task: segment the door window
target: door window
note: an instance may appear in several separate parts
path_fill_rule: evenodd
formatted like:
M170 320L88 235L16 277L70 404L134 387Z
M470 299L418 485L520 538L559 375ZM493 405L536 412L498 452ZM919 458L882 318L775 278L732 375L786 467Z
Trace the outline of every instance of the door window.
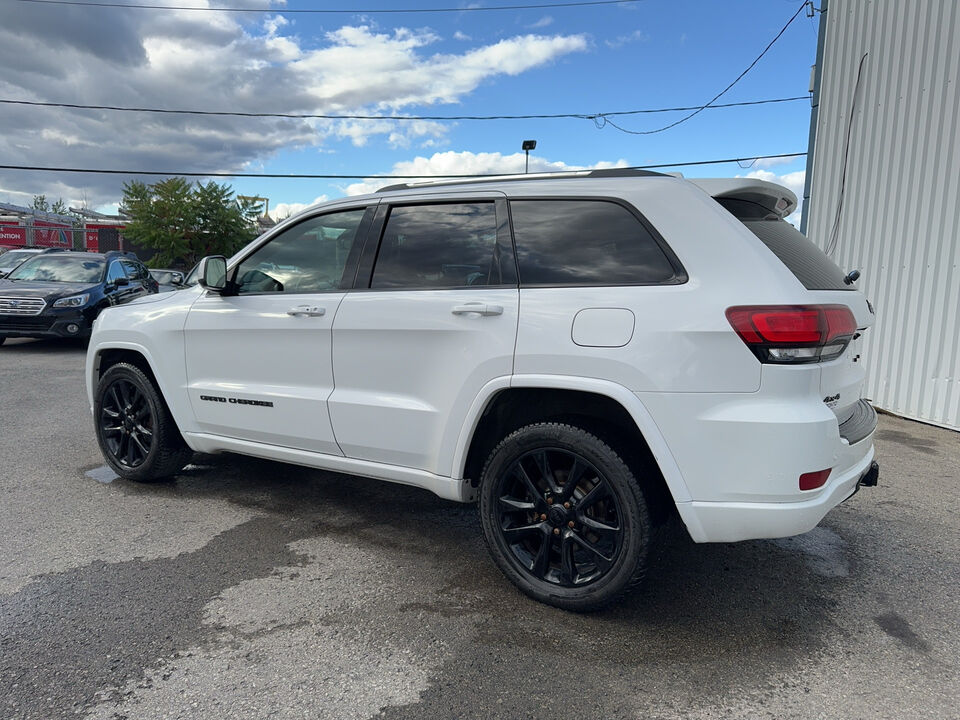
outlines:
M238 294L267 293L313 293L340 289L343 285L344 270L366 208L352 210L313 217L285 230L244 260L238 268L235 277Z
M372 275L371 287L386 289L429 289L500 285L504 283L500 265L495 204L491 202L474 202L392 207L386 223Z
M121 261L124 270L127 278L133 281L141 279L140 272L136 263L129 261Z

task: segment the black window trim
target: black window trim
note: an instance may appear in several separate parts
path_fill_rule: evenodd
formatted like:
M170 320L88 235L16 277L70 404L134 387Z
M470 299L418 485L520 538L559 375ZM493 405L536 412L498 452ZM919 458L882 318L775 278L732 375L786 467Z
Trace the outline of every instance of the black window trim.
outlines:
M291 229L316 218L337 213L364 210L364 214L357 228L356 235L342 273L338 287L320 290L282 292L256 292L237 294L241 297L312 295L349 292L352 288L361 252L378 206L378 202L368 202L355 205L345 205L332 208L325 208L300 218L296 222L285 225L259 242L241 257L239 257L228 271L231 283L235 283L237 274L241 265L261 249Z
M409 197L392 201L382 200L367 234L367 240L358 266L353 288L353 292L387 292L472 291L499 289L518 289L516 257L507 205L508 198L499 193L495 195L424 196L417 198ZM372 288L373 275L390 212L395 207L446 205L486 203L494 205L497 237L495 247L501 251L499 257L501 284L491 285L428 287L406 287Z
M689 281L689 277L684 267L675 253L660 233L636 207L622 198L613 196L589 195L511 195L507 197L511 233L514 243L514 255L516 262L520 289L575 287L617 287L682 285ZM654 240L663 253L674 272L673 276L664 280L649 282L625 282L605 283L589 282L567 283L523 283L519 267L519 257L516 251L516 241L510 204L515 201L597 201L613 203L623 208L636 218Z

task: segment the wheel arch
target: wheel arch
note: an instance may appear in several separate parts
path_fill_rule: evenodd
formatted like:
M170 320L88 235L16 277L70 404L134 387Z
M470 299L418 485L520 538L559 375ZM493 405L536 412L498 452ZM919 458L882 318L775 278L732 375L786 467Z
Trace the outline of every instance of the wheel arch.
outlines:
M92 350L88 376L90 404L93 408L93 400L99 380L110 367L119 363L128 363L140 369L153 382L171 415L180 433L190 430L185 424L188 418L181 417L177 402L171 402L169 389L156 371L156 364L147 348L138 344L126 342L114 342L107 345L99 346Z
M491 383L474 404L460 437L454 461L455 477L469 479L471 487L477 487L484 460L499 441L513 430L533 422L558 421L579 425L613 443L635 466L639 464L655 471L648 491L659 508L672 514L676 503L688 502L690 497L678 466L652 417L637 396L625 387L603 380L561 376L514 376L509 384Z

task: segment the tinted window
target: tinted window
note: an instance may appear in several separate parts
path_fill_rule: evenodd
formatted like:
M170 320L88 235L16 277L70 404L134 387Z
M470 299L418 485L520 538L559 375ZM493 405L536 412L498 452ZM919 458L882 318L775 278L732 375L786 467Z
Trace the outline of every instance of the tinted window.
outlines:
M498 285L503 282L497 245L497 222L494 202L393 207L387 220L377 257L372 279L372 288L439 288Z
M845 273L818 247L801 233L791 224L779 218L758 204L737 199L719 198L718 202L734 215L770 249L808 290L855 290L855 286L844 284Z
M360 224L366 210L361 208L314 217L285 230L242 262L236 275L239 293L291 292L296 293L329 291L341 288L344 270Z
M141 271L141 266L137 263L130 261L121 261L123 265L127 277L132 280L144 279L145 271Z
M587 200L519 200L511 202L511 209L521 285L608 285L658 283L673 279L677 273L653 236L634 214L614 202Z
M126 277L124 269L120 261L115 261L110 264L107 275L106 280L109 283L115 282L119 278Z

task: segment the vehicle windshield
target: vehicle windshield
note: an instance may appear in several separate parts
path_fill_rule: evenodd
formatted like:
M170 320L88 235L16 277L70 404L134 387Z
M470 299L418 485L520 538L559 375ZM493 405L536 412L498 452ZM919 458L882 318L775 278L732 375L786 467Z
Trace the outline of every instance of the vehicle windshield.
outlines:
M18 250L14 250L3 254L0 258L0 266L11 268L19 264L28 258L37 255L37 253L33 252Z
M15 280L50 282L83 283L87 284L101 282L105 264L102 258L75 256L51 255L37 255L32 259L25 262L9 274L8 279Z

